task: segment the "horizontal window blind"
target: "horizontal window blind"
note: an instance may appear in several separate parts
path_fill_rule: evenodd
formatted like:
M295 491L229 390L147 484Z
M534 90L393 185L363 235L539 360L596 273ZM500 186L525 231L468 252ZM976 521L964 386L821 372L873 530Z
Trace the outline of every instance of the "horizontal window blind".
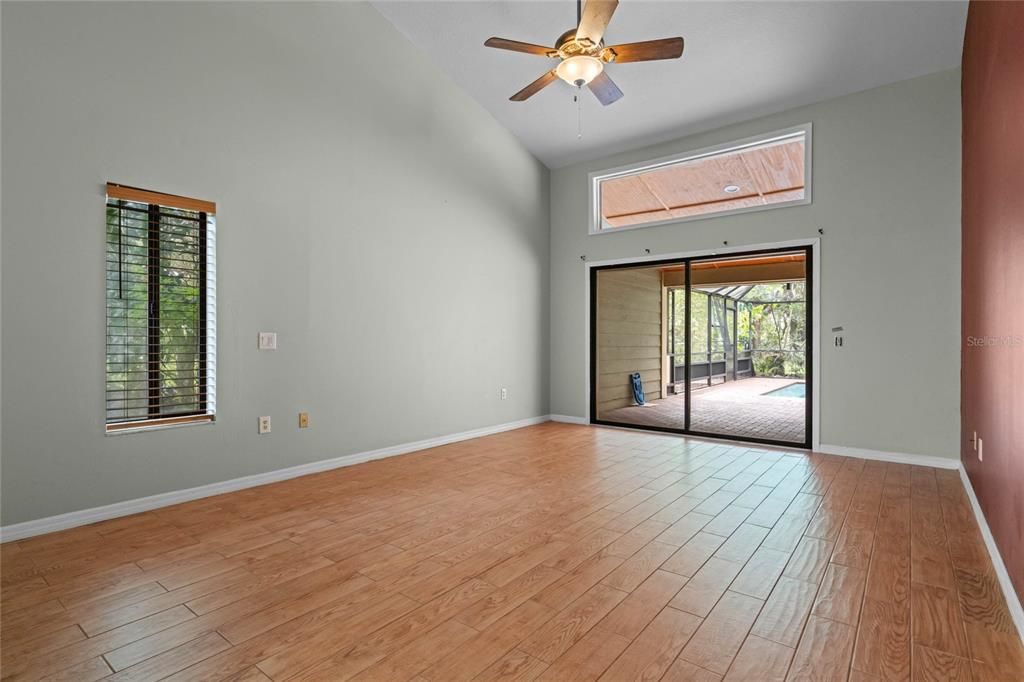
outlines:
M108 430L212 419L214 414L215 363L214 242L213 204L108 184L106 215L106 422Z

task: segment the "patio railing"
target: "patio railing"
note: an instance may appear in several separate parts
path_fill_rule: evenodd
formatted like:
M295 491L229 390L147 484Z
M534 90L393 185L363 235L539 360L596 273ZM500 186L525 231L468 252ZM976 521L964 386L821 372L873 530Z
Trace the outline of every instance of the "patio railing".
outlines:
M717 379L734 380L756 376L754 361L754 354L804 354L806 350L758 349L748 349L737 352L734 365L730 367L733 354L721 351L691 352L691 369L690 374L691 382L705 382L709 385ZM673 354L669 356L672 366L672 380L674 384L681 384L686 382L685 364L681 361L685 358L682 354Z

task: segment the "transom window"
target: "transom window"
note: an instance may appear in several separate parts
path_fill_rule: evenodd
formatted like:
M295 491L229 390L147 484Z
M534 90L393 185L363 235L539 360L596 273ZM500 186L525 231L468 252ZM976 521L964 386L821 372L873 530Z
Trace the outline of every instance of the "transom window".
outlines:
M810 124L798 128L601 173L591 174L591 222L590 233L594 234L728 214L810 203Z
M108 184L106 211L106 430L110 432L213 420L215 415L215 203Z

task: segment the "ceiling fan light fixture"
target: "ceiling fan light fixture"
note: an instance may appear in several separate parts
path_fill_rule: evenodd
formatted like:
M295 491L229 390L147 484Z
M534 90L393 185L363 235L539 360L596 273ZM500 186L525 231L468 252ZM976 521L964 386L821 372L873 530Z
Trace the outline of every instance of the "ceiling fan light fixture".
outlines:
M564 81L572 85L579 86L588 84L602 72L604 67L603 62L599 59L591 56L577 55L563 60L556 68L556 74Z
M605 32L620 0L577 0L577 25L561 34L552 47L492 36L483 43L485 47L494 48L562 60L509 98L512 102L524 102L559 79L578 88L586 85L601 104L607 106L623 98L623 93L604 70L605 63L642 62L680 58L682 54L684 42L681 36L606 46L604 39Z

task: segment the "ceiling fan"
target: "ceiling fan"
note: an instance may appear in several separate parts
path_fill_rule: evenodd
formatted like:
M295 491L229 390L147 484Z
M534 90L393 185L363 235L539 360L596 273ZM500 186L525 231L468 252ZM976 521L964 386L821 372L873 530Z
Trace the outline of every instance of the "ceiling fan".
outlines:
M610 46L605 46L603 38L606 29L618 4L618 0L589 0L581 7L583 1L577 0L577 27L568 30L557 39L554 48L496 37L489 38L483 45L489 47L527 53L560 60L557 66L510 97L511 101L524 101L559 78L576 87L587 85L601 103L606 106L622 98L623 94L604 69L606 63L625 63L679 58L683 51L684 42L682 36Z

